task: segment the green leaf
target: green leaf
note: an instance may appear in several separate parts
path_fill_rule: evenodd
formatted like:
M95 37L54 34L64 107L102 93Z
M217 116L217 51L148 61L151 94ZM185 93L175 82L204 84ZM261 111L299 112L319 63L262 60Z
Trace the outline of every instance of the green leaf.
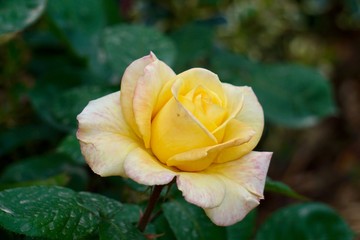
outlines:
M34 107L41 117L47 122L60 130L72 132L77 128L77 123L76 116L84 109L88 102L114 92L115 89L106 87L86 85L84 86L72 88L62 93L56 93L56 88L38 88L31 93L31 100Z
M60 38L71 46L81 56L92 54L96 48L94 48L97 44L97 34L106 26L106 18L102 1L94 0L79 0L75 1L71 0L65 0L61 1L49 1L47 10L54 23L55 31Z
M109 240L122 240L135 239L133 240L142 239L146 239L142 233L138 231L134 225L128 223L133 223L138 221L140 217L140 209L137 205L128 205L123 205L122 210L112 217L106 221L104 221L100 224L99 235L100 239Z
M46 154L47 155L38 156L22 160L9 165L5 169L0 176L0 182L4 184L9 184L21 182L29 182L34 181L45 180L64 173L68 175L70 178L69 186L76 189L84 189L87 183L88 177L86 172L84 169L74 165L67 155L63 154L56 153Z
M256 213L256 209L253 210L247 214L245 218L239 222L231 226L226 227L227 235L227 240L240 240L238 239L244 240L248 240L252 239L255 230L256 224L256 218L257 214Z
M139 232L135 226L121 222L120 222L115 219L115 220L103 222L101 223L99 233L99 239L104 240L128 240L130 239L134 240L141 239L145 240L146 238Z
M165 214L162 214L156 218L154 222L154 224L156 231L157 234L160 235L159 240L171 240L176 239L176 238L167 220L164 215Z
M335 108L332 96L329 82L319 73L313 69L298 65L292 64L274 64L272 65L262 65L254 75L254 87L259 94L260 100L267 112L268 119L274 122L285 125L296 127L309 126L317 123L319 119L335 114Z
M85 34L88 36L98 32L105 26L106 22L106 18L104 10L102 1L94 0L79 0L75 1L69 0L64 0L60 1L49 1L47 10L54 20L66 33L75 38L80 36L80 34Z
M273 213L261 226L257 233L256 238L258 240L264 240L262 239L270 240L274 239L278 240L287 239L299 240L310 239L318 239L335 240L340 239L344 240L349 239L353 239L353 234L350 228L340 216L332 209L326 205L319 203L303 203L289 206L281 209Z
M158 58L170 65L173 63L175 56L175 47L171 40L169 39L156 29L148 27L136 25L119 25L105 29L103 36L103 42L106 55L110 65L117 74L122 75L126 67L132 62L137 59L149 54L151 50L156 54Z
M303 127L313 125L323 118L327 117L335 113L335 108L329 82L319 73L313 69L304 66L292 64L260 64L252 62L239 55L232 54L218 51L212 60L213 67L222 80L229 82L236 85L248 85L252 87L264 109L265 115L271 122L282 125L292 127Z
M177 52L182 53L177 56L174 66L175 65L175 70L179 70L179 72L184 71L199 64L202 60L207 57L212 49L213 45L213 37L214 29L212 26L201 24L190 24L186 25L172 33L171 36L177 48ZM191 39L191 41L188 40Z
M121 229L131 229L126 222L121 219L122 204L116 201L97 194L83 192L77 193L69 189L58 187L29 187L27 188L20 188L8 190L0 192L0 225L8 230L29 236L57 239L78 239L83 238L97 234L99 227L103 222L107 222L115 220L114 216L121 216L115 219L119 220L118 227Z
M267 176L265 187L265 191L272 192L287 196L293 198L301 200L308 200L308 198L298 193L292 189L287 185L284 183L279 181L275 181L268 177Z
M76 1L68 0L62 1L49 1L48 8L48 17L47 19L52 31L62 43L73 58L87 66L90 74L89 79L92 81L98 81L98 79L111 81L109 68L104 63L103 54L100 48L100 34L106 26L109 17L107 8L112 5L110 1L106 0L80 0ZM114 12L118 11L118 9L113 8ZM116 2L112 4L116 6Z
M205 214L202 209L188 203L185 200L175 199L163 204L162 208L172 230L177 239L185 239L189 240L194 239L198 240L205 239L203 240L216 239L222 239L226 232L225 228L219 227L212 223L209 219Z
M30 25L40 17L46 5L46 0L2 0L0 6L0 40L2 35L6 33L10 33L17 32L22 30L26 27Z
M64 173L42 180L24 181L20 182L0 184L0 190L4 190L6 189L22 187L37 186L65 186L69 181L69 177L67 174Z
M70 134L66 137L63 140L58 146L56 150L56 152L66 154L74 161L74 163L81 165L85 165L85 161L80 149L80 145L78 140L76 137L75 133L72 134Z
M37 124L38 125L33 124L21 126L4 131L0 131L0 156L4 155L11 151L15 150L16 148L28 143L43 140L50 140L57 137L58 132L48 126Z

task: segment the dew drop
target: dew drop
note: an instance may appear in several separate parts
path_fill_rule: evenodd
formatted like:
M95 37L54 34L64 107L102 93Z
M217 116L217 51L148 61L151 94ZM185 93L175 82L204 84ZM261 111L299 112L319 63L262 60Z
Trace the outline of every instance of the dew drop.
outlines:
M69 231L67 228L65 228L62 230L62 234L65 236L69 235L70 232Z
M73 218L75 218L77 216L75 212L73 211L70 212L70 217Z
M48 225L49 230L51 230L51 231L55 229L55 226L53 222L50 222Z
M15 213L13 211L5 207L1 206L0 209L2 211L9 214L13 215Z
M30 202L30 200L22 200L18 203L23 204Z
M73 195L71 193L67 192L58 192L57 196L58 195L60 197L70 197Z
M22 232L26 232L30 230L31 229L31 225L28 223L26 224L25 224L20 227L20 231Z

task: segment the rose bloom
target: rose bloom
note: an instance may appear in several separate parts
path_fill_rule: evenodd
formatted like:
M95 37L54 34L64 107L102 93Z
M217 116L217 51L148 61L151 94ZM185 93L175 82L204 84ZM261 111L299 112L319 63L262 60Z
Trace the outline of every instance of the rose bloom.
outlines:
M121 90L90 102L78 116L79 127L77 134L83 155L93 171L102 176L118 176L127 177L141 184L150 185L166 185L175 178L177 186L187 201L204 209L208 217L217 225L224 226L233 224L244 218L248 212L258 205L262 198L267 171L272 153L252 151L260 139L264 124L263 110L251 88L235 86L221 82L216 74L201 68L194 68L176 75L169 66L151 54L133 62L126 69L121 82Z

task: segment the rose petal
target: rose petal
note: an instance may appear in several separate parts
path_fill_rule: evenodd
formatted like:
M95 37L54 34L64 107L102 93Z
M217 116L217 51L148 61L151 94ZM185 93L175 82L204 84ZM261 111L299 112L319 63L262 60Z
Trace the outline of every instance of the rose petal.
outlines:
M202 148L192 150L175 155L170 158L167 162L167 166L174 166L184 171L200 171L205 169L212 164L215 159L217 158L219 153L225 149L243 144L249 141L254 133L254 131L250 129L242 129L237 136L238 137L224 143Z
M236 139L242 139L249 135L251 132L251 139L248 139L245 143L245 141L241 144L230 146L227 148L223 148L215 161L215 163L221 163L229 161L240 158L242 155L249 153L240 151L243 149L245 151L249 150L246 147L242 148L242 146L245 146L252 138L256 133L255 131L250 128L250 127L235 119L231 119L233 120L229 121L225 129L225 132L223 137L223 141L228 142L230 142Z
M182 92L184 88L187 88L183 86L185 85L189 85L189 84L185 82L180 78L176 78L176 79L173 84L171 89L173 96L176 101L178 110L178 112L180 111L184 113L184 117L188 118L189 120L191 119L195 126L202 129L202 130L209 138L213 139L214 143L217 143L217 140L213 134L197 119L192 112L191 105L193 104L189 104L188 101L182 101L185 100L180 94L181 90ZM187 92L190 93L194 91L194 89ZM177 113L176 115L178 116L182 116L181 114Z
M219 226L228 226L240 221L254 208L259 204L259 200L245 189L237 184L227 179L223 179L224 183L226 186L226 192L225 197L222 203L217 207L204 209L206 214L211 220L214 223Z
M96 173L102 176L110 176L115 175L126 176L123 167L123 162L125 157L130 151L139 146L139 141L129 128L123 117L120 106L120 92L116 92L90 102L85 108L77 117L79 124L79 128L77 132L77 138L79 139L81 146L81 151L92 170Z
M204 128L211 132L217 128L219 124L221 124L227 116L227 110L223 108L223 101L212 91L206 87L202 86L198 86L190 91L184 95L182 95L179 93L183 87L184 84L181 79L177 79L173 87L174 96L194 117L196 119L204 126Z
M243 103L241 109L237 114L235 118L241 126L229 126L227 125L225 134L228 137L224 137L223 141L227 141L235 137L234 133L238 132L242 125L243 127L250 128L256 132L250 141L240 146L227 149L221 154L217 160L217 162L225 162L234 160L239 158L252 151L255 147L259 141L263 131L264 123L264 117L262 108L257 99L254 93L250 87L242 87ZM227 132L231 134L227 134Z
M135 133L139 136L141 136L135 120L133 108L133 99L135 94L135 90L139 79L144 75L144 70L146 66L153 62L157 60L155 54L151 53L150 54L135 61L130 64L126 69L122 78L121 83L121 106L125 120L131 127Z
M182 152L185 152L194 149L209 146L216 144L216 139L204 129L200 126L199 122L195 120L183 106L173 98L159 111L159 112L153 120L152 123L152 128L151 147L153 152L160 161L164 163L171 157Z
M181 172L177 178L177 185L179 190L182 191L184 198L189 202L203 208L211 208L219 205L223 201L225 194L225 188L224 183L218 176L214 175L210 175L201 173L191 173Z
M137 148L130 152L127 156L124 164L124 168L126 173L128 177L141 184L148 185L163 185L168 183L172 181L172 180L176 175L176 170L168 167L162 164L155 158L147 152L141 148Z
M226 188L226 194L222 203L218 207L204 209L206 213L213 222L218 225L225 226L233 224L243 219L249 211L259 204L259 200L263 198L263 192L268 168L272 154L268 152L252 152L237 160L225 163L212 165L206 170L207 174L217 174L224 181Z
M226 97L227 101L226 108L228 113L228 117L227 118L218 128L214 130L213 135L219 140L217 141L223 142L223 139L227 125L240 111L243 105L244 99L244 87L240 87L225 83L222 84Z
M202 68L193 68L188 70L177 75L177 79L181 79L181 81L183 85L178 94L185 94L198 86L203 86L207 88L216 94L223 103L226 104L226 100L222 85L217 75L210 71Z
M174 77L176 76L174 72L164 63L161 61L157 60L147 65L144 69L144 75L140 77L137 83L133 100L133 111L137 126L142 137L146 148L150 148L151 128L151 120L153 115L154 109L164 85ZM171 98L171 95L167 97ZM166 101L162 99L161 101Z
M248 144L247 142L248 148L249 149L253 150L252 149L256 146L260 139L263 131L264 125L264 115L262 107L258 101L257 97L256 96L251 87L243 87L244 89L244 100L243 105L240 112L237 114L236 119L245 124L253 129L256 133L253 138Z
M218 173L236 182L246 188L250 192L262 198L263 191L267 172L272 154L271 152L257 152L253 151L248 154L237 160L232 161L220 164L215 164L209 167L207 170L210 173Z

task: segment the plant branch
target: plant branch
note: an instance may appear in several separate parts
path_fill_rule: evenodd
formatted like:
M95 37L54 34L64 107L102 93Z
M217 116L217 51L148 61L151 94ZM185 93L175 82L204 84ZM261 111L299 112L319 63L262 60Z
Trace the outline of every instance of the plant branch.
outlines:
M141 217L138 224L138 229L143 233L150 219L151 215L152 212L160 196L160 194L162 190L166 185L155 185L151 195L146 209L144 213Z

